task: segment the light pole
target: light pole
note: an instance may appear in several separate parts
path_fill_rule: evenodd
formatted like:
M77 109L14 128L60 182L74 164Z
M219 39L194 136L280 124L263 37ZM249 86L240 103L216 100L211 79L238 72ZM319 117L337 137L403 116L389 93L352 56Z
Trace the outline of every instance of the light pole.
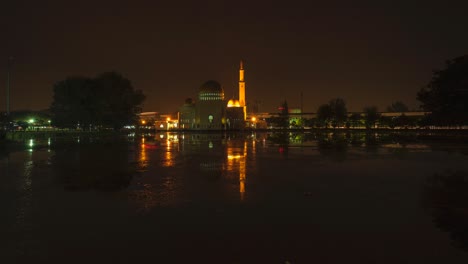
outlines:
M6 94L6 112L8 118L10 115L10 73L13 60L13 57L9 57L7 61L7 77Z

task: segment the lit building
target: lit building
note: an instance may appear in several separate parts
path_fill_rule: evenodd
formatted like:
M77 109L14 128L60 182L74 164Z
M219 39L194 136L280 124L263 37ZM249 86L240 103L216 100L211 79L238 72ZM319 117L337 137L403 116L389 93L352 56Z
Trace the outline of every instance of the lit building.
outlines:
M222 130L245 129L246 112L245 85L243 64L241 60L239 74L239 99L232 98L226 103L224 96L224 91L220 84L216 81L211 80L204 83L200 88L198 94L198 100L195 104L191 99L187 99L184 105L179 108L179 129L202 130Z
M171 115L169 114L161 114L158 120L155 121L155 129L158 130L171 130L176 129L178 128L179 120Z
M244 121L246 120L247 112L246 108L245 89L244 70L243 66L243 62L241 60L240 64L239 77L239 101L240 107L244 108L243 109L244 117Z
M195 104L191 98L187 98L189 99L186 99L185 104L180 107L179 110L179 125L180 129L193 129L192 125L195 124L196 113Z
M243 66L243 62L241 60L240 64L239 75L239 99L237 100L233 98L228 101L227 106L226 112L227 116L226 117L227 129L244 129L245 127L246 115L247 117L246 110L245 87L244 70Z
M156 119L157 121L160 117L160 114L157 112L143 112L138 114L139 120L139 126L140 124L141 128L148 129L153 129L155 125ZM130 126L127 127L130 128Z
M196 129L220 130L225 129L225 110L224 91L219 83L215 81L211 80L206 82L200 87L198 95L198 101L195 106L195 122L194 124Z

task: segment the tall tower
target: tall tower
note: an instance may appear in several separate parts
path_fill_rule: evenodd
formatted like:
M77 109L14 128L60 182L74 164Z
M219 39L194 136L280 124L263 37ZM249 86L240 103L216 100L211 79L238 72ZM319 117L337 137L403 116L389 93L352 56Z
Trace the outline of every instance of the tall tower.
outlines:
M246 109L245 90L245 86L244 73L243 62L241 59L240 63L239 78L239 102L241 107L243 107L244 116L244 120L246 120Z

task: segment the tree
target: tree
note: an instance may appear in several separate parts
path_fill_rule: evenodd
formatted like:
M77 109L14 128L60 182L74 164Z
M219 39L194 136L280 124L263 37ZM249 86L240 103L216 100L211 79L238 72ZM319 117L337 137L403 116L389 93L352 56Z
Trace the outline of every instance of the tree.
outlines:
M333 113L331 108L329 104L324 104L319 107L317 111L317 118L319 122L319 123L324 124L327 129L328 127L328 125L331 120L333 116Z
M329 103L320 106L317 111L317 117L319 121L325 125L325 127L329 127L328 126L331 121L333 128L343 125L347 118L347 111L346 106L344 100L340 98L336 98L329 101Z
M340 98L338 98L330 100L329 105L331 110L332 116L332 123L333 127L339 126L343 125L347 118L347 110L346 105L344 100Z
M380 115L378 112L377 107L374 106L364 107L363 111L365 115L365 122L366 128L370 128L375 126L376 121L379 119Z
M115 72L109 72L99 75L95 80L96 84L98 88L99 100L97 107L101 112L102 124L103 125L118 129L127 124L134 123L136 120L136 114L141 111L140 105L141 105L145 98L141 90L134 90L129 80L125 78L120 74Z
M408 112L409 110L409 109L403 102L399 101L396 101L391 104L391 105L387 107L387 111L390 112Z
M349 118L350 123L351 127L355 128L356 127L360 126L361 124L361 114L359 113L353 113Z
M95 86L92 79L85 77L77 76L79 77L69 77L62 81L57 82L54 86L53 91L53 101L50 108L53 115L53 124L59 127L75 128L78 126L82 126L87 127L96 121L93 111L93 101L97 98L95 94Z
M129 80L114 71L102 74L95 78L79 77L70 77L62 81L57 82L54 86L54 90L53 101L50 108L53 115L53 124L59 127L64 127L75 128L78 126L84 129L88 129L95 126L103 126L118 129L127 124L136 122L136 114L140 109L139 107L145 98L140 90L134 90Z
M422 103L421 108L432 113L430 119L434 124L443 125L463 125L468 124L468 54L454 59L446 61L446 68L443 70L438 70L434 71L430 82L418 92L417 99Z
M395 128L396 124L396 119L395 117L385 116L381 116L379 120L379 125L382 127L387 127L393 129Z

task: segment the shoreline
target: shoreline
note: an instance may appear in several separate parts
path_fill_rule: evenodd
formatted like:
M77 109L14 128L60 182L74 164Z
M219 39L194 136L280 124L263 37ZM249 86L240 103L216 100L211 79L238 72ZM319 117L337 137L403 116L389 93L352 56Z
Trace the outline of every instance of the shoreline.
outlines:
M309 129L256 129L234 130L184 130L180 129L166 130L159 130L155 129L147 130L110 131L86 131L72 130L40 131L3 131L2 137L0 137L0 142L11 141L20 141L35 138L63 138L81 136L93 136L102 137L127 136L134 133L137 135L141 135L155 133L169 133L206 134L235 134L258 133L336 133L382 133L403 134L440 135L445 135L449 136L454 135L468 135L468 129L400 129L378 128L369 129L361 128L313 128Z

